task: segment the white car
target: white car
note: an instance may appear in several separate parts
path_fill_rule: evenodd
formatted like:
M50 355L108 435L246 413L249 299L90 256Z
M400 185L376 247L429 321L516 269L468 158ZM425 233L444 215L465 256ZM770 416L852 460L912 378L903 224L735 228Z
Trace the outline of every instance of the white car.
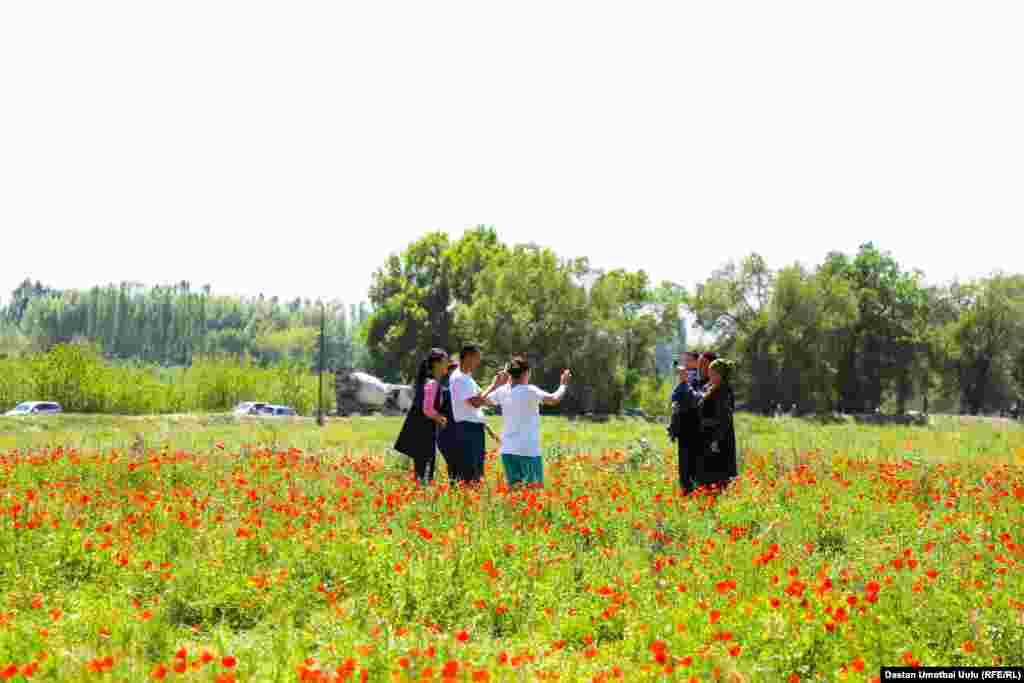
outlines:
M262 409L266 407L268 404L264 402L242 402L234 408L233 415L260 415Z
M56 414L62 412L62 407L57 402L34 401L19 403L15 408L5 413L6 416L36 415L47 414Z
M258 414L262 416L296 416L297 414L295 410L288 406L266 404L260 409Z

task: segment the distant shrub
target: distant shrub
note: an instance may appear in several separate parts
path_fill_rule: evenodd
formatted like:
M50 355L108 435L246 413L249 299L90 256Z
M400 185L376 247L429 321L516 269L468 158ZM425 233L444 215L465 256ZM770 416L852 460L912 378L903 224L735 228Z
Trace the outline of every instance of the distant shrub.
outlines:
M316 375L300 364L288 364L262 368L237 357L199 357L189 368L167 368L154 365L108 363L95 348L86 344L59 344L47 352L0 359L0 408L5 410L22 401L47 400L59 402L68 413L154 414L227 411L243 400L258 400L289 405L301 414L310 415L316 412L318 389ZM324 411L334 411L333 376L325 376Z
M648 415L654 417L667 417L671 411L671 394L675 384L669 381L651 377L645 377L638 381L633 390L632 400L628 402L631 407L635 407L643 411Z

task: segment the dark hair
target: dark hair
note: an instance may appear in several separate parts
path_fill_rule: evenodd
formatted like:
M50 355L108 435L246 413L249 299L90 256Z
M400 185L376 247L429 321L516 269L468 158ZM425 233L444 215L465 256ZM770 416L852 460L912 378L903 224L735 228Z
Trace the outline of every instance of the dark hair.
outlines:
M437 348L432 348L427 357L421 362L415 382L416 387L425 384L431 373L431 369L434 363L447 357L448 355L444 350Z
M712 362L718 359L718 355L713 352L709 351L702 353L702 357L710 362Z
M474 354L479 354L481 350L478 344L472 343L467 343L462 346L460 353L460 360L465 357Z
M511 377L518 379L522 377L530 368L529 364L526 358L522 356L514 356L507 366L507 370Z
M695 359L699 359L699 358L701 354L697 352L691 351L684 351L682 355L688 357Z

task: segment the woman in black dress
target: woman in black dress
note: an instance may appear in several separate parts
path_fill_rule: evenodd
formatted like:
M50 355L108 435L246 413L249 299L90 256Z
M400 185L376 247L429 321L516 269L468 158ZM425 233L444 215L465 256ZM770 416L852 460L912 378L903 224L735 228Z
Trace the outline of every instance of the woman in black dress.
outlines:
M699 407L703 453L696 464L695 483L699 486L705 486L719 490L725 487L730 480L738 476L737 455L734 422L735 400L730 381L735 365L732 361L717 359L708 366L709 385Z
M421 363L414 387L414 398L394 447L395 450L409 456L414 462L417 481L422 485L428 484L432 481L436 457L437 429L446 427L447 419L436 410L437 401L440 396L440 380L445 374L448 363L448 354L444 351L435 347Z

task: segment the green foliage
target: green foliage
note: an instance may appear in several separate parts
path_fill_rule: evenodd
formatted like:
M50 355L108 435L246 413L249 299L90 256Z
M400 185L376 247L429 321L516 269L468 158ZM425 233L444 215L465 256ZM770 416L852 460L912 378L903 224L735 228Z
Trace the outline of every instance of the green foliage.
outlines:
M228 357L198 356L189 368L168 369L159 367L108 363L93 347L83 344L60 344L47 352L0 359L0 408L7 410L19 402L30 400L50 400L59 402L65 411L78 413L149 414L228 411L243 400L258 400L289 405L301 414L315 414L318 394L318 378L303 365L285 364L263 368L246 361ZM325 376L325 412L334 410L333 376Z
M648 415L654 417L667 418L671 412L671 405L668 399L671 395L675 385L675 380L670 381L667 377L659 379L655 376L645 376L638 381L633 393L633 405Z
M475 341L484 348L483 383L514 352L531 358L534 383L553 387L562 368L571 367L575 383L561 411L613 413L628 404L658 416L667 413L673 361L687 347L685 314L711 336L710 347L741 362L735 381L739 403L759 411L796 406L801 413L931 410L995 412L1024 403L1024 275L1001 274L971 282L934 286L869 242L852 255L832 252L815 268L796 263L773 270L757 253L719 267L691 293L671 282L652 283L643 271L594 269L585 258L561 256L536 245L505 245L492 227L478 226L452 241L444 232L432 232L389 257L374 275L368 304L346 307L335 301L326 305L326 367L365 369L390 382L410 381L425 351L437 345L455 354L463 342ZM81 291L57 291L26 279L0 312L0 359L23 357L74 341L92 342L116 366L125 385L91 393L85 390L107 376L79 358L61 356L62 366L10 364L0 382L0 398L9 404L37 382L46 391L70 394L73 404L92 411L101 405L128 412L150 405L155 412L225 406L234 395L265 395L264 385L302 406L310 404L308 385L298 379L302 369L317 366L321 305L305 300L241 299L193 289L188 282L149 288L130 283ZM241 363L248 378L253 368L289 368L286 380L277 370L266 375L267 384L250 385L234 376ZM203 387L186 396L176 382L203 376ZM152 366L181 369L173 379Z
M1024 350L1024 278L999 274L979 282L945 287L925 286L921 272L904 270L892 256L868 242L853 257L833 252L813 271L798 263L772 272L756 254L718 270L700 286L691 302L700 326L716 335L716 349L745 361L736 382L742 401L760 411L796 405L801 412L871 412L880 408L902 413L916 397L928 411L930 399L957 399L971 413L1007 408L1024 397Z
M499 241L494 230L480 226L451 243L444 233L432 233L408 246L400 255L392 255L375 275L370 298L375 307L367 342L381 376L392 381L411 378L424 351L436 345L455 353L464 341L478 342L484 349L484 376L494 372L512 354L527 353L533 367L533 382L542 385L556 385L561 369L571 367L577 380L563 407L570 411L616 412L631 397L644 376L654 371L659 342L678 342L684 290L668 282L654 289L643 271L618 270L605 273L591 269L586 259L565 259L537 245L506 246Z
M998 274L987 280L966 285L958 293L962 299L961 314L952 326L951 333L956 351L954 365L956 369L961 395L967 411L975 415L994 403L1003 403L1024 397L1020 380L1024 378L1024 344L1021 339L1024 328L1024 276L1009 276Z
M400 255L392 254L383 266L375 272L369 296L375 310L369 324L367 343L376 373L389 381L413 378L424 351L433 347L449 349L454 345L454 309L460 302L472 302L477 284L477 275L502 254L504 248L498 242L494 229L479 226L452 244L444 232L431 233L411 244Z
M170 366L188 366L196 356L229 354L239 357L247 355L260 365L299 361L313 367L319 347L321 304L299 299L288 302L279 301L277 297L248 299L213 295L208 286L196 291L186 282L148 288L133 283L95 287L87 291L58 291L25 281L12 295L12 302L0 315L0 355L22 353L29 349L46 350L57 344L81 339L95 344L108 358L136 360ZM363 306L348 309L338 301L325 304L326 365L333 368L350 367L359 359L365 361L355 334L370 315Z
M492 452L482 489L450 490L442 474L432 487L416 487L408 470L383 466L382 444L392 443L402 418L336 420L319 430L310 419L281 422L278 447L254 435L253 421L65 415L32 422L0 418L6 515L0 521L0 581L5 598L0 643L7 678L55 681L134 680L426 680L440 680L726 680L773 681L826 679L846 667L852 680L871 677L878 667L911 658L924 666L1014 664L1024 647L1020 603L1024 575L1019 568L1021 475L1024 430L977 421L939 422L929 428L880 428L739 416L738 437L747 444L742 478L717 498L678 495L675 456L656 426L626 419L594 424L557 418L542 420L544 443L560 449L561 458L545 456L545 489L508 492ZM48 425L68 431L8 443L10 429ZM146 432L147 448L129 450L111 434L129 435ZM109 656L109 672L91 671Z

